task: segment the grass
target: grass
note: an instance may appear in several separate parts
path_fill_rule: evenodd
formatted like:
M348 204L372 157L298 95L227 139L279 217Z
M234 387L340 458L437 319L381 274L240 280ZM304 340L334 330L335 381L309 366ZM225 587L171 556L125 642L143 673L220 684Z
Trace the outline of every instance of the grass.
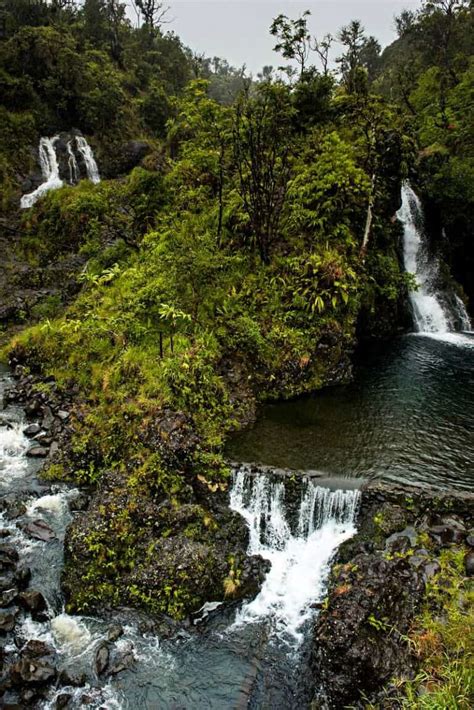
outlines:
M464 576L464 557L466 550L462 548L444 549L439 558L440 570L428 583L423 607L419 616L414 622L409 637L413 652L420 663L420 671L413 680L399 680L399 686L402 693L401 708L419 708L425 710L468 710L474 706L474 586L472 580Z

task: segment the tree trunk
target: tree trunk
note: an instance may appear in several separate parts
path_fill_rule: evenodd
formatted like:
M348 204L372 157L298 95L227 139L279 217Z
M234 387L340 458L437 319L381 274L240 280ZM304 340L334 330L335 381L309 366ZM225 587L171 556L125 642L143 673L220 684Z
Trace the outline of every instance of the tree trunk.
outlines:
M371 184L371 188L369 196L367 211L365 228L364 235L360 252L362 259L364 261L367 250L370 238L371 229L373 217L373 209L375 198L375 191L376 173L374 172L372 176Z

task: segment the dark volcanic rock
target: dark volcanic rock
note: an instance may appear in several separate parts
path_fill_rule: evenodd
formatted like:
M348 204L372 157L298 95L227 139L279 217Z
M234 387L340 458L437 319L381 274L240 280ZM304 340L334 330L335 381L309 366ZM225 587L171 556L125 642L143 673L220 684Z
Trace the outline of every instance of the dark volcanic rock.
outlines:
M134 665L135 661L135 656L133 651L133 647L130 643L128 649L116 654L112 662L109 666L107 670L107 675L112 676L129 669Z
M49 451L47 448L37 445L39 446L34 446L27 451L26 453L27 457L34 458L44 458L48 456Z
M0 592L0 608L5 608L11 605L16 599L18 594L18 590L14 587Z
M53 647L46 643L40 640L32 639L27 642L23 648L21 652L23 657L32 658L46 658L49 660L53 659L55 655L55 651Z
M28 437L33 437L37 435L41 432L41 426L38 424L34 423L26 427L23 431L24 435Z
M25 514L27 510L25 504L21 500L11 499L5 499L2 504L2 506L5 512L5 518L8 520L13 520L18 518Z
M64 669L60 672L59 679L60 684L66 686L81 687L86 684L86 675L79 671L73 669L69 667L68 669Z
M31 571L29 567L22 561L17 567L15 571L14 577L15 583L20 589L24 589L29 583L31 578Z
M0 544L0 568L5 569L15 567L19 559L18 551L11 545L7 544Z
M25 532L33 538L36 539L47 542L55 538L56 537L53 531L49 525L44 521L39 519L30 522L24 525Z
M55 706L56 710L63 710L66 708L70 707L71 702L73 696L69 693L61 693L56 697Z
M107 156L107 160L105 166L105 176L114 178L127 173L140 164L143 159L151 150L151 146L145 141L132 140L122 145L115 150L113 156Z
M401 707L390 696L389 682L395 677L415 677L420 662L406 641L406 634L418 612L425 592L425 583L442 569L436 557L444 546L452 546L461 550L474 517L474 494L376 483L370 483L363 491L358 521L358 534L339 548L329 587L328 599L315 622L310 664L315 684L315 706L337 710L345 706L366 707L361 695L377 707L390 708ZM467 574L474 574L474 552L468 552L465 558ZM421 545L419 535L428 533L432 542Z
M107 632L107 640L110 642L114 642L116 641L123 635L124 631L122 626L118 624L115 624L109 628Z
M104 642L99 645L96 651L95 656L95 668L98 676L102 676L108 667L110 658L109 646Z
M0 610L0 634L4 634L12 631L14 628L18 612L17 608L13 610Z
M314 636L312 665L316 674L320 675L332 708L340 708L356 700L360 692L369 694L393 677L410 675L414 665L406 648L400 645L397 636L406 632L423 593L424 585L421 576L405 559L387 560L380 554L363 554L357 556L342 568L330 593L328 608L319 618ZM391 632L394 628L398 632L394 636ZM379 633L381 628L386 629L384 634Z
M65 544L66 560L63 589L73 608L77 592L91 563L91 555L86 540L91 530L106 531L113 521L112 516L123 510L131 510L130 524L139 534L134 552L140 563L114 580L122 604L132 605L138 602L127 593L129 589L137 587L146 595L163 601L163 612L172 614L176 612L172 598L167 609L166 590L171 583L184 603L178 611L183 616L194 612L207 601L222 600L224 593L224 582L230 574L238 574L239 584L235 585L232 598L250 598L258 592L268 567L268 562L259 557L248 559L247 552L249 535L247 527L242 517L228 508L228 490L212 486L194 476L194 484L183 486L179 506L167 499L155 500L138 490L131 490L124 475L113 472L104 475L90 502L87 512L76 516L67 530ZM151 437L168 461L172 461L178 466L185 466L188 458L192 460L196 440L185 418L168 415L156 422L145 433L149 442Z
M47 604L43 595L39 592L35 590L29 590L19 594L19 603L22 608L31 613L33 619L41 621L45 620L47 617L46 610L47 612Z
M56 676L56 671L55 667L46 661L29 657L23 658L11 667L10 673L10 677L13 683L20 686L26 684L41 685L52 681Z
M470 552L465 556L464 563L467 576L474 576L474 552Z

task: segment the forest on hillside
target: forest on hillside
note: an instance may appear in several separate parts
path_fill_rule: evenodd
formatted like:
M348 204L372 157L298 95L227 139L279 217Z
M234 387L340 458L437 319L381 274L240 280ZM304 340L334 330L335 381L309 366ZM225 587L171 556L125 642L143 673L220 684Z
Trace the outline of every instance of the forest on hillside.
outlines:
M55 436L45 438L43 479L85 486L91 498L87 513L74 519L67 533L63 589L70 614L128 606L181 621L210 600L240 600L256 594L268 566L250 567L242 528L220 498L229 490L230 470L224 449L231 434L254 422L263 403L287 400L350 380L356 345L397 336L411 328L408 293L416 289L414 275L405 271L402 252L401 189L410 182L423 203L429 252L439 265L435 287L450 292L466 313L474 314L474 52L474 10L470 0L426 0L395 18L397 39L386 49L355 19L332 35L312 35L309 11L296 18L277 15L268 29L275 42L275 63L254 76L220 58L198 55L183 44L166 20L166 5L155 0L135 0L136 23L121 0L0 0L0 244L5 262L0 277L0 341L3 355L21 381L19 400L35 412L68 410ZM40 185L38 144L53 136L60 160L61 182L25 210L21 199ZM78 137L87 139L100 171L100 181L67 173L67 149ZM460 626L433 656L449 655ZM459 557L442 559L453 575L459 573ZM369 631L388 633L383 621L374 620Z

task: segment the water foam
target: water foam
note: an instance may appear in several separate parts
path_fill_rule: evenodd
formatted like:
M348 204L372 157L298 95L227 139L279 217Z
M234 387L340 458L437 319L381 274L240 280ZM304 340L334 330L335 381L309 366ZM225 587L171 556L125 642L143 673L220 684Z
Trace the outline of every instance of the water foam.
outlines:
M24 209L32 207L38 200L38 199L51 190L61 188L64 184L59 175L59 165L56 154L55 147L56 142L59 140L59 136L54 136L53 138L41 137L39 147L39 158L44 181L32 192L21 197L20 207Z
M405 183L402 187L402 204L397 213L398 219L402 222L404 231L403 250L405 270L415 276L418 289L409 291L409 296L412 312L415 331L419 333L440 335L449 334L459 328L466 331L470 330L471 324L464 304L457 294L443 294L439 291L440 271L438 260L429 253L427 241L423 228L423 212L420 200L409 184ZM447 337L446 341L461 345L461 341Z
M271 562L271 568L257 597L241 609L236 618L235 626L256 622L270 621L270 634L284 639L297 646L302 640L304 626L314 613L314 603L321 599L324 592L331 559L338 546L356 532L355 521L360 493L356 490L332 491L309 482L304 483L296 524L290 522L285 504L285 490L283 482L276 482L263 475L253 476L243 471L237 471L234 475L234 483L230 498L231 508L241 514L247 522L250 535L248 554L259 554Z

